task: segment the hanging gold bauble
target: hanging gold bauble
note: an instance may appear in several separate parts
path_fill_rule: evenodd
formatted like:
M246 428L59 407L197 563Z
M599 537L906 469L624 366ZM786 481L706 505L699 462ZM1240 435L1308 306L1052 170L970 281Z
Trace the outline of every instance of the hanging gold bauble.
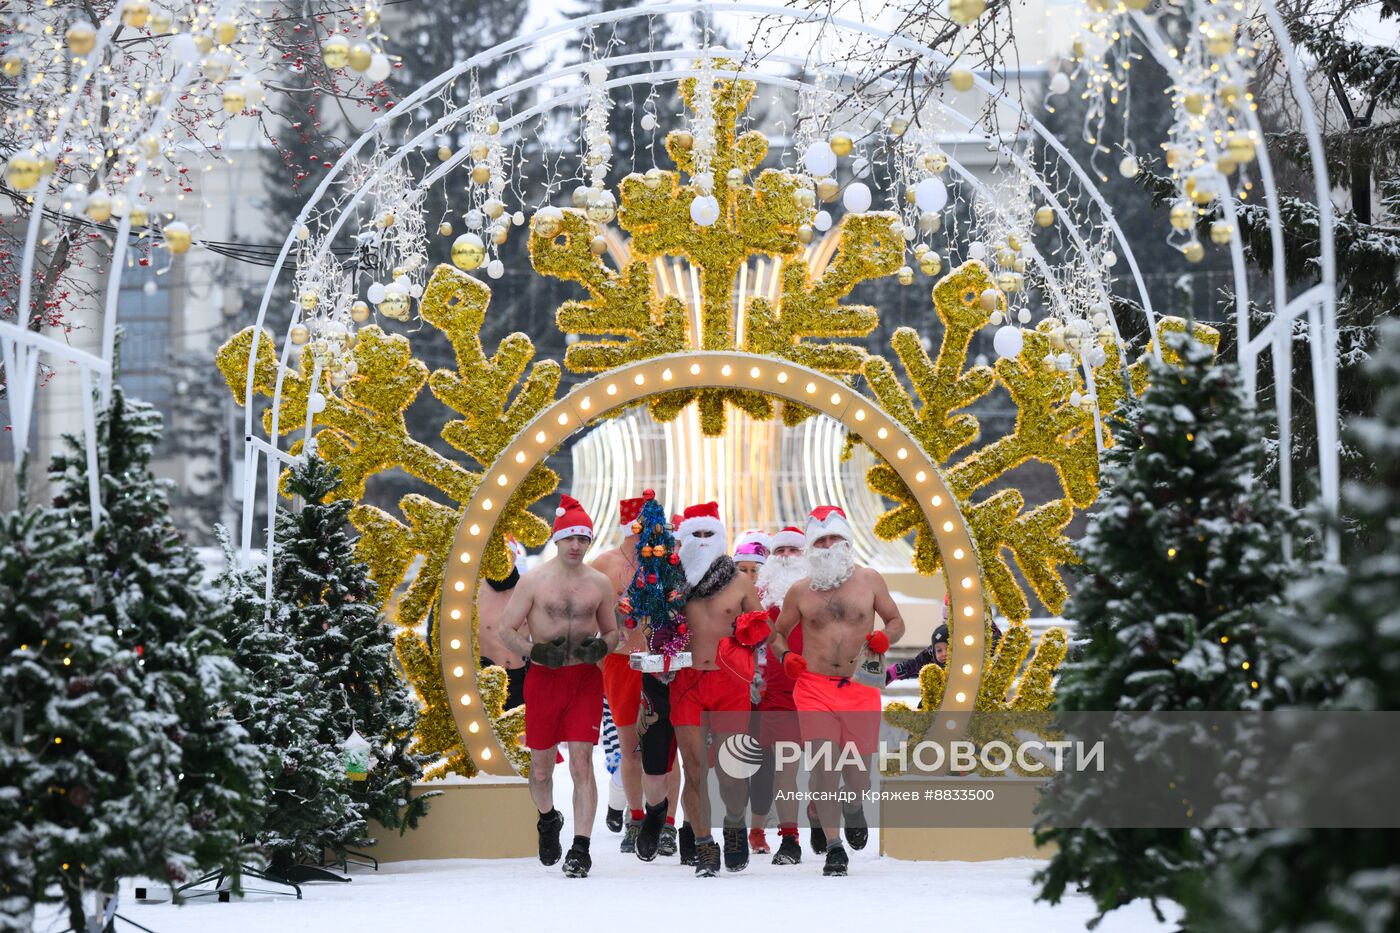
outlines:
M85 56L94 50L96 43L96 31L90 23L84 22L78 22L70 26L65 33L65 41L70 52L78 56Z
M442 162L448 161L452 155L452 150L447 146L439 146L437 152L438 159Z
M487 120L485 127L487 134L494 136L499 134L500 130L500 122L494 117Z
M974 85L974 76L972 71L964 68L955 68L949 72L949 82L956 91L963 92L970 91Z
M693 135L689 131L681 130L673 130L668 134L667 139L668 143L678 148L687 150L693 147L694 141Z
M1170 211L1170 223L1175 230L1182 231L1190 229L1194 222L1195 216L1195 207L1188 201L1179 201L1174 204Z
M465 270L473 270L479 267L484 261L486 254L484 243L478 235L469 232L458 237L454 242L451 249L451 260L457 268Z
M220 45L229 46L233 44L238 38L238 28L236 23L231 20L223 20L215 24L213 32L216 40Z
M894 117L890 120L889 129L891 135L898 138L903 136L907 131L909 124L908 118L900 117Z
M653 168L644 173L642 177L643 183L648 189L655 190L659 188L663 179L660 170Z
M451 223L447 221L442 221L438 227L438 234L442 236L451 236L453 232L453 228Z
M603 224L611 222L616 214L615 205L611 198L599 196L592 201L587 208L586 212L588 219L596 223Z
M509 227L504 224L499 224L494 226L489 230L493 241L498 246L506 243L508 236Z
M110 197L99 190L89 195L84 212L93 220L100 223L109 220L112 215L112 202Z
M1017 256L1013 262L1012 265L1013 270L1018 273L1024 273L1027 267L1027 260L1021 256Z
M364 323L370 318L370 308L367 302L359 299L352 303L350 311L351 319L357 323Z
M1016 258L1015 252L1008 248L998 249L995 255L996 264L1003 267L1010 267Z
M936 253L928 252L918 259L920 271L926 275L931 276L938 274L941 270L942 265L940 257Z
M478 141L470 147L470 154L472 159L478 162L485 161L489 155L489 148L486 143Z
M842 132L832 133L829 143L831 149L836 156L841 157L848 156L853 150L853 142L852 138L849 134Z
M803 224L798 227L797 234L799 241L803 244L810 244L814 238L814 228L808 224Z
M482 205L481 210L488 217L494 220L500 218L504 212L505 206L503 202L497 198L492 197L486 200Z
M1200 115L1205 112L1207 101L1206 95L1200 92L1194 91L1184 94L1182 100L1184 109L1189 113L1193 115Z
M6 177L10 185L18 190L29 190L37 185L41 176L41 161L23 153L17 153L9 159L6 168Z
M1043 228L1048 228L1054 223L1055 217L1055 213L1053 208L1047 205L1043 205L1036 209L1035 218L1037 225Z
M1022 241L1019 235L1013 232L1008 234L1006 238L1007 247L1014 252L1019 252L1023 246Z
M407 292L395 291L387 292L378 306L380 312L393 319L400 320L406 320L411 303L410 297Z
M595 235L590 241L590 250L595 255L600 256L607 252L607 241L605 237L601 235Z
M1236 83L1232 82L1222 82L1217 89L1217 95L1221 102L1230 107L1235 107L1240 101L1242 94L1240 86Z
M1222 57L1230 54L1234 47L1234 38L1231 32L1227 30L1211 30L1207 34L1205 43L1207 52L1214 57Z
M1011 294L1019 291L1020 283L1015 273L1010 271L1001 273L996 277L997 285L1004 293Z
M1182 249L1183 254L1189 263L1198 263L1203 259L1205 251L1203 245L1199 241L1193 240L1186 244Z
M145 208L138 205L131 208L129 212L130 226L133 228L144 227L148 225L149 221L148 211Z
M235 115L241 113L246 107L247 101L246 96L239 87L231 87L224 90L222 96L222 108L228 115Z
M9 78L15 78L20 76L23 71L24 61L20 56L13 54L8 54L0 59L0 73Z
M1122 0L1126 8L1132 11L1145 11L1150 4L1150 0Z
M490 180L491 174L490 166L484 163L479 163L474 165L471 171L471 178L474 183L480 185L484 185Z
M164 225L162 233L166 246L172 254L181 255L188 252L193 242L192 233L188 225L179 221L173 221Z
M150 19L151 9L149 0L124 0L121 9L121 21L124 26L134 29L141 29L145 27Z
M163 10L156 10L151 14L150 23L151 31L155 34L165 34L171 32L173 25L173 18L171 14Z
M900 285L907 286L913 284L914 278L914 271L910 266L906 265L901 267L897 272L897 279Z
M294 345L301 346L306 344L310 338L310 333L308 328L302 324L295 324L290 328L289 335L289 339Z
M562 219L557 212L546 213L542 211L536 213L532 218L532 227L535 233L546 238L551 238L557 235L561 227Z
M985 0L949 0L948 6L949 18L959 25L964 26L970 25L974 22L985 12L986 6Z
M1232 225L1225 221L1221 220L1217 220L1212 223L1210 229L1210 235L1212 242L1218 245L1228 244L1232 239L1234 231Z
M300 306L303 310L309 312L315 310L319 303L319 294L313 290L309 290L301 293L299 300Z
M1248 163L1255 158L1255 145L1251 137L1247 133L1233 132L1228 137L1227 146L1230 157L1240 164Z
M1185 154L1180 148L1172 146L1165 149L1165 161L1168 168L1177 168L1185 161Z
M322 58L325 65L332 70L338 70L344 68L348 62L350 50L350 43L342 36L332 36L325 41L322 46Z
M1237 163L1227 155L1222 155L1216 159L1215 164L1216 169L1224 176L1228 176L1234 173L1238 167Z
M350 48L347 59L348 68L358 73L363 73L368 70L373 60L373 51L366 45L362 43L356 43Z
M200 33L194 37L196 48L201 54L207 54L214 48L214 42L212 38L206 34Z
M816 187L816 193L822 202L827 203L834 201L839 194L839 185L834 178L825 177L818 180Z

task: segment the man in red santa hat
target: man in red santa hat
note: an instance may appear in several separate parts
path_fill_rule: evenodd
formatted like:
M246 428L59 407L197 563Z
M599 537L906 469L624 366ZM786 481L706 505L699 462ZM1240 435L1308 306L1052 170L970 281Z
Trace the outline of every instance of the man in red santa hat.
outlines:
M592 521L574 497L562 495L552 535L558 554L520 578L501 618L499 636L507 648L531 659L524 686L527 746L531 751L530 793L540 815L537 825L540 861L549 866L560 860L563 817L553 805L552 779L559 743L566 743L573 785L575 836L562 868L568 877L585 877L592 866L589 845L597 804L597 790L592 763L593 748L599 738L604 692L599 662L618 644L620 636L614 613L616 600L610 578L582 562L594 534Z
M798 864L801 858L801 848L798 840L797 767L775 770L774 746L779 741L801 742L792 694L794 681L786 675L776 653L770 644L763 649L762 696L754 706L757 736L765 751L759 770L750 780L750 848L757 853L769 853L764 827L775 798L775 790L784 792L777 804L779 823L779 846L771 862L776 865ZM804 552L806 538L802 528L787 526L770 537L771 554L758 571L757 586L762 604L775 619L791 586L809 575ZM788 646L799 654L802 649L801 625L788 634ZM813 818L814 849L819 855L825 851L824 840L818 848L818 822Z
M814 745L832 744L829 768L818 765L812 773L812 789L818 792L817 809L821 824L829 833L823 874L839 876L847 874L848 859L839 831L844 817L846 840L855 850L865 847L869 832L861 805L847 809L837 802L836 792L843 788L859 795L869 788L881 712L880 691L852 680L859 663L870 654L882 656L904 633L905 625L880 573L855 564L851 529L844 512L836 506L821 506L812 511L806 526L808 577L792 586L785 597L770 648L778 654L788 675L795 681L793 697L804 742ZM837 768L847 746L852 746L864 761ZM803 629L802 653L793 649L788 637L799 623ZM876 614L883 620L883 632L873 629Z
M671 715L684 768L683 807L695 833L696 876L713 877L719 873L720 849L712 834L707 780L709 759L708 731L713 733L717 748L729 734L746 731L751 709L750 685L755 671L754 647L766 638L770 631L751 578L738 572L727 550L727 537L715 502L687 507L677 532L680 561L689 588L684 613L692 665L677 672L670 689ZM745 832L746 782L719 769L716 774L726 811L724 819L724 863L728 871L740 871L747 866L749 853ZM752 613L742 628L735 628L743 613Z
M643 628L623 629L617 648L604 657L602 667L605 694L619 735L621 758L620 771L628 809L628 818L620 849L624 853L636 853L636 841L643 819L643 771L637 723L642 699L642 673L629 666L630 653L648 651ZM618 517L625 536L620 546L600 554L591 565L609 577L614 589L614 603L625 595L632 579L637 573L637 555L640 527L636 523L646 499L638 497L621 500ZM669 810L658 840L657 854L667 856L676 854L675 810L679 788L680 771L672 766L665 779L671 792L659 791L657 799L668 801Z

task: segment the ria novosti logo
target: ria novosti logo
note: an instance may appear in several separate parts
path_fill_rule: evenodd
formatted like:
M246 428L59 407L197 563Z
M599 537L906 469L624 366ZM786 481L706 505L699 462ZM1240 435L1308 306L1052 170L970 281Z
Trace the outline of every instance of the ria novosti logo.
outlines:
M723 740L716 754L717 765L724 773L733 778L745 780L754 776L760 768L763 756L763 749L758 740L751 735L743 733L734 733Z

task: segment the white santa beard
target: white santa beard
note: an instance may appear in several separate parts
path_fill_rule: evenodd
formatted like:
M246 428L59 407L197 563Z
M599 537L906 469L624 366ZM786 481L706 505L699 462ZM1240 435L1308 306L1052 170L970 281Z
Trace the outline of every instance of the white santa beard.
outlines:
M844 540L825 549L811 547L806 556L812 589L829 590L841 585L851 576L855 567L854 553L851 543Z
M761 595L762 604L766 607L781 606L787 592L794 583L808 575L807 561L801 554L781 557L772 557L759 570L756 585Z
M707 538L692 536L682 539L679 554L688 585L694 587L719 557L726 554L725 541L720 535Z

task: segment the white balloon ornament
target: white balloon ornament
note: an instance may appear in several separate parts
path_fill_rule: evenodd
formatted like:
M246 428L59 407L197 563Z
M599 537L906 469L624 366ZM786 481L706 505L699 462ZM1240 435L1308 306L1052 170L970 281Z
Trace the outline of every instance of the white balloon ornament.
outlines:
M968 244L967 253L969 259L977 261L985 261L987 250L985 244L980 241L973 241Z
M843 194L843 205L848 212L861 213L868 211L872 203L872 195L868 186L860 182L855 182L847 186Z
M947 189L942 180L936 177L929 177L918 182L914 190L916 204L921 212L939 212L946 206L948 199Z
M692 202L690 208L691 218L697 225L707 227L712 225L718 220L720 211L717 199L708 195L695 198Z
M1057 72L1052 78L1050 82L1050 93L1057 95L1061 95L1067 93L1070 89L1070 78L1063 72Z
M831 214L827 210L817 211L813 219L813 225L816 230L824 232L831 228L833 221Z
M390 75L390 61L383 53L375 53L372 57L371 62L365 73L366 78L373 82L382 82Z
M366 297L370 302L377 305L382 301L385 295L385 287L382 283L374 282L367 288Z
M1019 355L1024 345L1021 328L1011 325L1001 327L995 332L993 345L996 353L1002 358L1013 358Z
M836 169L837 157L829 144L824 141L817 141L809 145L803 153L803 161L809 173L817 177L829 175Z

